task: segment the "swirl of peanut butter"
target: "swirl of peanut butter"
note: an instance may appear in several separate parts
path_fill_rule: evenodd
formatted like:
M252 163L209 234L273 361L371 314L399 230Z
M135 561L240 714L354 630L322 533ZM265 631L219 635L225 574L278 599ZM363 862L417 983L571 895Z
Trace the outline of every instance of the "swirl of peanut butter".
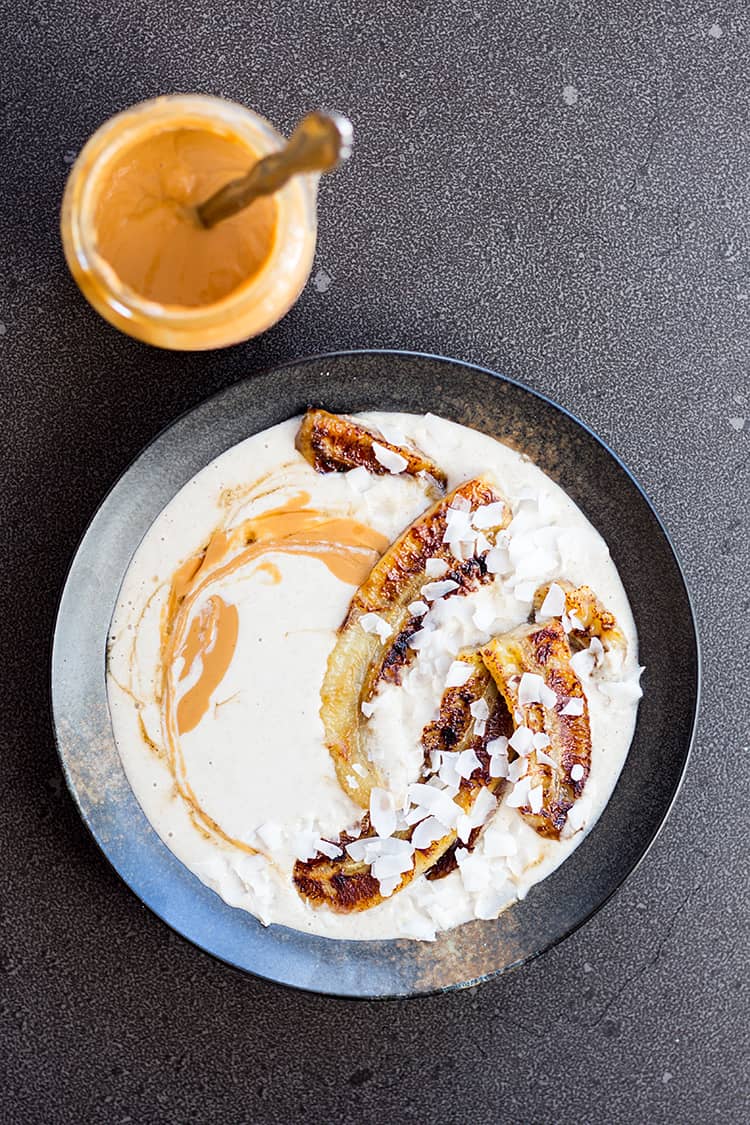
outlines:
M237 608L215 593L215 586L253 563L275 583L283 579L280 571L266 556L273 554L303 555L318 559L341 581L358 587L371 571L374 561L390 546L387 538L359 521L307 507L311 496L300 491L283 504L246 520L231 529L219 528L214 532L203 551L185 561L173 574L162 624L160 659L162 674L161 715L167 760L177 789L188 806L195 823L205 831L251 854L257 849L227 834L205 811L189 782L180 738L197 727L209 709L211 700L232 662L238 638L239 618Z

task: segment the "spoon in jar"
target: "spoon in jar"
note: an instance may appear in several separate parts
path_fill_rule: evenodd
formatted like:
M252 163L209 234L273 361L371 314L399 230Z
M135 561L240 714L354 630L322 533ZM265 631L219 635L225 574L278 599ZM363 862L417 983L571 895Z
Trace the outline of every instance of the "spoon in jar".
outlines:
M229 182L196 208L198 223L206 230L250 205L258 197L276 193L292 176L302 173L329 171L348 158L351 152L353 137L352 124L345 116L332 112L314 111L305 116L299 123L283 149L260 160L243 176Z

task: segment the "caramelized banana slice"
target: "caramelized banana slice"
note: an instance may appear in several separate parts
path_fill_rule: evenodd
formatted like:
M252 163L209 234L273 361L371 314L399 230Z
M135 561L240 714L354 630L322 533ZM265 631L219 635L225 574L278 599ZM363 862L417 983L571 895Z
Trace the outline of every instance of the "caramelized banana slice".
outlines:
M559 587L565 596L564 612L569 617L572 628L567 636L572 649L577 650L587 647L592 637L598 638L606 651L612 651L625 657L627 649L627 642L624 634L618 625L614 614L607 610L590 587L583 585L576 588L567 580L559 579L554 582L541 585L535 592L533 606L534 613L538 615L553 585ZM559 617L563 610L558 612L550 613L551 617Z
M465 482L419 517L384 554L354 596L329 659L321 691L321 712L326 744L332 756L340 785L362 808L368 808L371 788L385 785L375 765L369 760L363 742L364 711L382 680L399 683L403 669L415 654L408 644L420 627L422 617L411 613L410 604L436 596L441 589L446 597L466 595L494 577L487 571L486 554L498 531L509 523L512 514L500 492L489 482L480 478ZM474 548L481 552L459 560L454 552L457 540L443 542L457 518L465 519L469 510L495 504L490 514L495 526L484 529ZM428 558L443 560L447 568L440 582L433 582L426 572ZM466 534L471 534L467 517Z
M445 492L447 480L445 472L417 449L389 442L375 431L346 417L333 414L321 409L311 409L305 414L296 438L296 448L318 473L345 471L363 465L372 474L382 475L390 473L389 460L397 467L401 458L405 463L400 471L411 475L425 474L438 486L438 494Z
M510 716L479 654L466 652L458 656L472 668L464 686L446 689L442 697L438 719L424 728L422 741L426 762L430 762L425 782L443 766L443 755L473 750L478 763L467 779L450 770L459 783L446 789L417 785L411 791L417 802L425 802L432 807L419 804L406 819L419 821L385 839L380 839L372 826L369 813L363 817L360 837L342 834L337 843L343 854L333 861L319 853L315 860L296 862L292 876L299 895L316 905L325 904L336 912L359 912L384 902L384 888L396 894L421 874L445 875L455 864L454 852L461 833L468 848L474 844L482 823L494 809L494 798L489 797L506 784L502 778L490 776L490 758L486 748L489 741L511 733ZM475 734L475 718L470 707L483 700L489 713L483 733ZM443 824L436 815L440 810L451 825ZM457 759L449 759L448 770ZM481 793L488 794L477 803Z
M524 818L541 836L558 838L574 801L581 795L590 770L591 738L587 702L579 679L571 667L569 644L561 623L553 619L543 624L526 625L494 638L481 650L482 656L514 720L515 728L510 747L527 757L528 767L522 782L528 785L527 801L519 809ZM540 753L553 761L552 765L539 757Z

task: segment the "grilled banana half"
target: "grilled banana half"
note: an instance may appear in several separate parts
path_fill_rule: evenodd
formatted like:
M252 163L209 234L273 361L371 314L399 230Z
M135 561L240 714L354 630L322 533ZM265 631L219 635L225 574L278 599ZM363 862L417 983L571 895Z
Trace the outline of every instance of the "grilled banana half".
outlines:
M423 873L434 879L448 873L455 865L455 850L460 836L471 849L482 826L472 821L472 812L478 813L477 798L482 791L492 795L507 784L503 779L490 776L490 758L486 748L489 741L511 733L511 718L479 653L465 651L456 658L469 664L472 672L464 686L447 689L442 696L438 719L426 726L422 736L426 774L424 783L411 790L418 805L406 819L416 821L385 841L386 855L374 859L382 845L366 813L362 819L360 836L342 834L337 843L343 854L333 861L319 853L315 859L296 862L292 876L299 895L316 905L325 904L337 912L359 912L384 902L377 865L390 863L395 872L390 881L395 894ZM467 750L473 751L478 761L469 777L460 777L457 788L433 788L425 784L441 767L444 754L455 754ZM481 736L474 733L475 719L470 707L482 700L490 713ZM455 822L449 826L442 823L437 814L442 811L444 817ZM489 812L495 801L484 797ZM483 821L487 814L473 817ZM421 838L423 846L415 846Z
M443 470L421 452L411 447L393 444L373 430L348 418L319 409L311 409L304 416L296 438L296 448L318 473L346 471L363 465L370 473L381 475L388 474L391 470L388 466L389 455L402 458L405 463L401 471L411 475L424 474L433 481L438 495L445 491L447 479Z
M506 704L516 726L510 747L527 758L528 798L520 811L525 820L543 837L559 838L573 803L581 795L590 770L591 737L587 702L579 679L571 667L569 643L560 621L552 620L545 623L525 625L492 639L480 652Z
M421 625L421 613L413 613L409 606L426 598L437 596L436 586L442 588L444 597L465 595L494 578L487 570L486 555L498 532L510 522L511 512L501 493L489 481L479 478L465 482L430 508L411 524L383 555L354 596L329 658L321 692L321 714L326 744L333 759L340 786L363 808L368 808L372 788L384 784L375 764L369 759L363 743L364 705L366 709L382 680L399 684L403 670L415 654L408 644ZM456 558L449 525L452 518L491 504L499 506L492 510L493 527L484 529L476 553L467 558ZM427 573L427 561L439 558L447 567L440 583L432 582Z
M594 636L600 640L605 651L611 651L626 656L627 642L624 634L617 624L614 614L607 610L592 589L586 585L575 587L568 580L556 580L554 584L561 588L565 597L564 611L568 617L572 626L568 636L569 643L572 649L579 650L587 646ZM535 613L539 613L553 583L547 583L537 589L534 596L533 609Z

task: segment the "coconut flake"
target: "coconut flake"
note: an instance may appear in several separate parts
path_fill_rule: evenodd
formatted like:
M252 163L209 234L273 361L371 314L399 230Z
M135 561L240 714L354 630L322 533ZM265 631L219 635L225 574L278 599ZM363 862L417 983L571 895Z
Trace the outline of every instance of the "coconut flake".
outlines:
M511 566L509 555L507 549L497 546L490 549L487 553L485 561L488 573L493 574L499 574L503 575L509 573Z
M359 494L363 493L371 488L373 483L373 478L371 473L363 466L359 466L346 472L345 476L348 484L354 492Z
M480 606L474 611L472 620L477 629L483 632L490 633L493 625L496 619L496 612L492 606Z
M416 630L409 639L408 642L409 647L417 651L421 650L429 642L429 638L434 634L434 630L426 628Z
M532 602L536 586L536 581L522 581L516 583L513 592L516 599L523 603L528 603Z
M488 705L484 698L480 698L471 704L469 709L472 716L476 719L488 719L490 713Z
M462 496L456 495L452 501L449 508L449 511L455 511L470 512L471 506L469 500Z
M574 654L570 660L570 666L579 678L584 678L590 676L594 669L595 663L595 655L588 649L584 649Z
M590 802L584 797L575 802L568 812L566 827L573 832L577 831L585 825L590 811Z
M399 885L401 881L401 877L398 874L388 879L384 878L379 879L379 890L382 897L387 898L391 896Z
M571 769L570 774L571 779L575 782L580 780L584 777L585 770L582 764L576 762Z
M470 712L474 718L474 735L481 736L485 733L487 721L490 713L486 702L483 698L476 701L470 705Z
M336 859L343 855L343 849L339 846L323 838L319 838L316 843L317 851L331 859Z
M582 697L571 697L567 702L560 712L561 715L572 716L581 716L584 712L584 701Z
M430 816L417 825L412 835L411 841L415 849L422 850L428 848L431 844L447 835L450 830L435 817Z
M537 763L543 763L551 767L556 770L558 769L558 765L556 761L541 749L536 749L536 757Z
M475 529L483 530L501 526L504 522L506 517L507 511L505 503L501 501L497 501L486 505L482 505L476 508L471 517L471 522Z
M523 706L535 703L540 703L542 699L541 691L544 686L544 681L542 675L524 672L521 678L518 690L518 702Z
M503 778L508 776L508 770L509 766L507 753L508 749L508 740L504 735L487 743L486 750L490 756L489 771L492 778Z
M461 755L457 752L443 751L441 757L441 761L438 772L439 780L451 791L449 795L452 796L456 794L460 787L461 777L457 771L458 760Z
M461 778L468 779L477 769L481 769L481 763L473 748L468 748L460 753L456 765L456 771Z
M396 826L395 804L392 795L382 788L375 787L371 790L369 807L370 815L370 821L378 836L383 838L392 836Z
M643 693L639 683L634 680L626 681L606 681L599 684L599 689L611 702L628 703L635 702L641 698Z
M372 448L376 459L379 463L391 473L395 475L402 473L408 467L408 460L400 454L383 446L377 442L373 442Z
M437 557L431 557L426 560L425 571L428 577L433 578L441 578L448 572L449 568L448 563L444 560Z
M471 678L472 670L470 665L464 661L457 660L452 662L448 670L445 683L445 688L461 687Z
M369 612L362 615L359 619L359 624L367 634L377 634L383 643L390 637L393 631L391 627L386 620L376 613Z
M461 876L462 883L465 891L469 893L476 893L485 889L489 881L490 872L481 857L463 848L457 848L455 853Z
M565 592L558 584L553 582L550 586L537 614L537 619L552 617L559 617L565 612L566 600Z
M483 788L479 792L472 806L466 814L462 813L458 816L457 827L458 836L463 842L467 843L473 829L483 826L497 807L497 800L489 789Z
M459 588L459 583L451 579L427 583L421 589L421 593L426 600L431 602L453 592Z
M427 604L421 600L419 601L415 601L409 604L407 608L412 617L417 617L422 616L428 612L429 608Z
M550 740L549 736L542 732L534 733L533 740L533 745L535 750L539 751L550 745L551 740Z
M512 808L520 808L527 805L530 785L527 778L521 778L516 782L511 791L506 797L506 804Z
M363 701L361 704L361 711L364 716L369 719L374 712L375 708L373 703L368 701Z
M366 769L362 765L358 763L353 763L351 767L354 773L355 773L361 777L366 777L367 773Z
M528 804L532 812L533 813L537 814L541 811L543 802L543 788L541 785L530 788L528 794Z
M266 848L272 852L278 851L281 847L283 839L283 830L281 825L272 821L268 821L259 826L256 830L256 834Z
M510 747L515 750L517 754L524 756L530 753L533 748L533 736L534 732L525 725L519 725L509 740Z
M389 422L384 423L379 421L377 427L384 440L390 444L404 447L407 443L407 439L403 431L398 427Z
M448 793L434 786L421 783L414 783L409 786L408 792L410 798L415 805L426 810L428 814L435 816L450 829L456 826L458 816L461 810Z
M527 774L528 766L528 758L520 756L508 765L507 777L510 782L515 783Z
M319 835L316 831L309 828L305 828L296 833L295 840L295 857L304 862L314 859L318 851L318 846L320 839Z
M507 882L504 888L488 887L479 894L476 900L474 912L477 919L484 920L491 920L497 918L501 910L514 897Z

